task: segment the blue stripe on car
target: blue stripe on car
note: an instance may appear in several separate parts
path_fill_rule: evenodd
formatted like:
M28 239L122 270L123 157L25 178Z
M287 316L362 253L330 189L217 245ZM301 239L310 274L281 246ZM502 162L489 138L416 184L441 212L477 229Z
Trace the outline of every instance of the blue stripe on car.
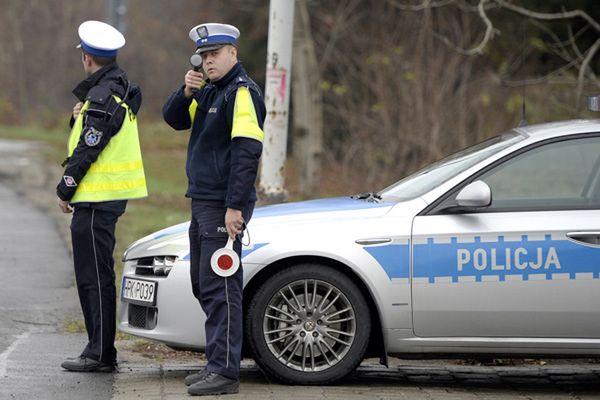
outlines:
M595 279L600 278L600 249L568 240L553 240L549 234L541 240L530 239L527 235L522 235L520 241L505 241L504 236L498 236L494 242L482 242L479 236L473 237L471 242L465 243L465 238L451 237L449 243L435 242L433 238L428 238L426 243L413 245L413 277L426 279L433 284L436 278L450 278L453 283L459 282L459 277L471 277L477 282L481 282L483 276L494 276L500 281L505 281L507 276L518 276L523 280L527 281L531 275L543 275L545 280L551 280L560 274L562 279L577 279L577 274L586 274ZM390 244L390 245L364 248L382 267L390 279L408 277L409 245Z
M407 244L389 244L389 245L365 247L364 249L372 256L373 256L385 271L390 279L397 278L409 278L409 266L410 260L409 256L410 246Z
M270 243L258 243L249 248L244 247L242 249L242 259L243 259L250 254L259 249L269 244ZM190 254L187 254L187 255L183 257L183 260L189 261L190 259Z

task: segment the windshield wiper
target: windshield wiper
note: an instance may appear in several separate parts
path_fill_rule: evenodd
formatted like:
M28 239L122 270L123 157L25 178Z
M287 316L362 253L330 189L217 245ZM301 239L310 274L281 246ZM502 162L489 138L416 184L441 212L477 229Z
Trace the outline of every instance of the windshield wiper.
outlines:
M362 200L364 200L368 202L378 202L382 200L382 197L376 192L366 192L364 193L360 193L355 195L349 196L353 199Z

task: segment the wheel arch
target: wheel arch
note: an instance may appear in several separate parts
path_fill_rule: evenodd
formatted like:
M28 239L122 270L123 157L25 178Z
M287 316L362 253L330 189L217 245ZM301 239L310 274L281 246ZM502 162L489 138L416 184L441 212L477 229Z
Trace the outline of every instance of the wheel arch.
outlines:
M268 277L279 271L292 267L296 265L309 263L314 264L323 264L335 269L351 279L359 288L367 303L371 317L371 324L373 328L365 354L365 358L372 357L380 357L380 363L387 366L388 362L379 308L377 306L372 294L366 284L356 272L349 266L339 261L329 258L321 256L307 256L306 255L289 257L278 260L264 267L252 277L250 281L245 285L243 295L243 309L244 315L247 315L248 308L251 300L258 290ZM245 342L243 352L245 356L252 356L249 354L249 347Z

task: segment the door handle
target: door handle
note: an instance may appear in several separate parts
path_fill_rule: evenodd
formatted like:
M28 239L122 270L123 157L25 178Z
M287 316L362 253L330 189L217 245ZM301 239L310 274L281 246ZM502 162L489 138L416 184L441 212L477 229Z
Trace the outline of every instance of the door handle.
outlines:
M600 231L579 231L577 232L570 232L566 234L567 237L575 241L585 243L591 245L600 247Z

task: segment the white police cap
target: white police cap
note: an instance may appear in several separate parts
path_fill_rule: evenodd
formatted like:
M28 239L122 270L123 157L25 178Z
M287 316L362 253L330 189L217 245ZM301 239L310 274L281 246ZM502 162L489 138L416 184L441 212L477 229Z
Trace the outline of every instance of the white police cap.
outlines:
M240 34L240 31L234 26L226 24L214 23L208 23L204 24L201 24L191 29L188 36L195 42L197 46L202 52L214 50L228 44L235 46L236 41Z
M113 57L117 55L117 50L123 47L126 41L123 35L114 27L104 22L90 20L81 24L78 29L78 34L81 42L79 46L87 53L97 56L104 57Z

